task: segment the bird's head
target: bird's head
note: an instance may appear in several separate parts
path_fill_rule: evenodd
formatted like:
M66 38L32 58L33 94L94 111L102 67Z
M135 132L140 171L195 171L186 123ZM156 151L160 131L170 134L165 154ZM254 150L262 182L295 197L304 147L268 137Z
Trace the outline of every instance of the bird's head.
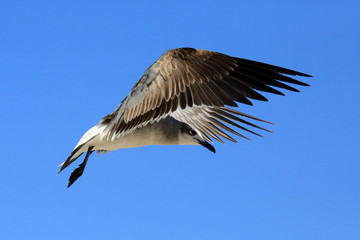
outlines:
M216 152L214 147L200 136L197 131L192 128L188 125L184 123L181 127L180 129L179 140L179 144L182 145L201 145L208 149L209 150L215 153Z

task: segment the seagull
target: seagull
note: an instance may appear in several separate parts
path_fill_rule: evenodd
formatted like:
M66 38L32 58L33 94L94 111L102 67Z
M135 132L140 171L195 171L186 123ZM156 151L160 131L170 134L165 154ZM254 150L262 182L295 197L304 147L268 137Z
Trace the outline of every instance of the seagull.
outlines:
M260 62L235 57L212 51L189 48L179 48L166 51L161 57L148 68L116 110L103 118L98 124L91 128L84 134L67 159L61 165L59 173L85 153L85 159L72 173L69 179L68 188L72 185L83 173L89 157L93 152L104 153L124 148L130 148L151 145L200 145L215 153L215 148L209 143L214 139L223 143L222 138L235 142L237 141L227 133L231 133L243 138L248 138L234 130L230 126L234 127L258 136L262 135L249 129L248 126L270 132L270 131L250 122L252 120L271 123L266 121L238 111L232 108L238 107L237 103L252 105L251 99L263 101L268 101L259 91L281 95L285 94L272 87L298 92L300 91L288 85L287 83L304 86L310 86L289 76L313 77L311 75L288 69Z

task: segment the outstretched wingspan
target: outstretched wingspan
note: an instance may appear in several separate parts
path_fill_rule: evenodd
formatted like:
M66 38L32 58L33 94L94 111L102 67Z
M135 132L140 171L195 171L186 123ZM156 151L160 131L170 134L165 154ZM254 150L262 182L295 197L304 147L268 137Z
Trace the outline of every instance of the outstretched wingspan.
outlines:
M238 107L237 103L252 105L251 99L268 101L258 90L280 95L285 95L274 87L298 92L298 90L288 85L288 83L298 85L307 86L309 85L285 75L311 77L310 75L264 63L234 57L211 51L188 48L181 48L167 51L153 64L148 68L140 80L136 83L131 92L123 101L121 105L116 111L102 119L100 123L107 124L106 133L108 139L113 139L124 135L138 128L170 116L193 127L204 138L210 141L210 137L222 142L221 137L234 141L231 137L221 130L222 129L247 138L222 123L226 123L255 134L254 132L235 122L266 130L239 117L246 117L261 121L264 121L234 110L228 107Z

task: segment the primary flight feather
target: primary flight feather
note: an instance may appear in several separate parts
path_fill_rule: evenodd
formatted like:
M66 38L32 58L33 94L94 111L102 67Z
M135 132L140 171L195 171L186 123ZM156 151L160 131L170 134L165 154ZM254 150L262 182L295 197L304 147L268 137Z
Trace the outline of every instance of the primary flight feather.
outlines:
M308 86L309 85L285 75L311 77L310 75L284 68L250 60L228 56L217 52L188 48L180 48L167 51L154 63L147 70L118 108L112 113L106 116L96 125L87 131L80 140L70 155L61 166L59 173L77 159L82 153L86 152L86 158L70 176L68 187L72 185L82 174L90 155L93 151L106 152L124 148L137 147L149 145L201 145L214 152L214 147L208 141L212 142L211 138L223 142L221 138L236 142L227 132L234 134L247 139L248 138L229 127L233 126L259 136L259 134L247 128L249 126L267 131L269 131L244 119L249 119L266 122L260 119L237 111L228 107L238 107L237 103L252 105L251 99L266 101L268 100L256 90L282 95L285 95L274 87L298 92L298 90L288 85L288 83L297 85Z

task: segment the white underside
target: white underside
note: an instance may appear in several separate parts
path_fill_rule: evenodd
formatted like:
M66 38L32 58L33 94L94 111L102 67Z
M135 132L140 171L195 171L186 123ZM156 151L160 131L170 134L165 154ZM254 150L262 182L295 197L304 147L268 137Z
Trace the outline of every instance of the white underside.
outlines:
M93 147L92 151L114 151L123 148L132 148L151 145L198 145L199 141L187 134L179 134L181 123L169 118L161 121L146 125L146 126L138 128L126 134L113 138L108 136L106 125L97 125L88 130L82 137L74 149L77 149L73 155L71 159L75 159L83 153L88 151L89 147ZM81 147L77 150L80 145Z
M178 144L182 145L187 144L197 144L194 142L190 142L184 141L180 136L180 139L175 138L171 141L163 135L157 122L140 128L136 129L130 133L123 135L118 138L108 138L105 130L106 126L102 125L97 125L88 130L83 136L75 148L84 143L84 145L79 152L83 152L87 151L88 147L94 146L93 150L99 150L112 151L117 150L121 148L131 148L152 145L171 145Z
M100 150L113 151L122 148L131 148L144 146L151 145L170 145L176 143L170 143L161 138L159 134L152 128L148 127L144 127L135 130L130 133L117 138L107 140L106 136L101 137L97 137L91 142L94 146L94 150Z

